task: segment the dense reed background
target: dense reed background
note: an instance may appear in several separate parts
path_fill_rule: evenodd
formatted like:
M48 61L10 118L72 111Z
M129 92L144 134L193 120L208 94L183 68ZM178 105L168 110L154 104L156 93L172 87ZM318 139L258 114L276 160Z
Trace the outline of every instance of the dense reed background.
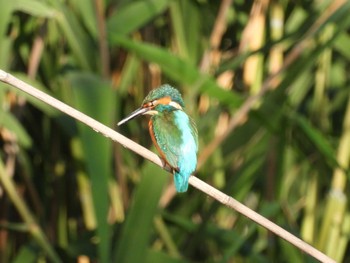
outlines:
M339 262L349 262L350 213L347 203L350 154L350 1L257 1L163 0L93 0L24 0L10 1L0 0L0 67L111 127L138 106L149 90L163 83L170 83L182 92L186 105L186 110L197 122L200 139L199 162L197 176L240 201L316 247ZM162 170L68 117L4 84L0 84L1 115L0 120L1 153L0 174L0 262L265 262L316 262L312 258L249 220L221 205L192 188L186 194L175 194L171 176ZM139 118L120 128L121 132L142 145L153 149L147 127L147 118ZM245 101L252 98L256 99L247 115Z

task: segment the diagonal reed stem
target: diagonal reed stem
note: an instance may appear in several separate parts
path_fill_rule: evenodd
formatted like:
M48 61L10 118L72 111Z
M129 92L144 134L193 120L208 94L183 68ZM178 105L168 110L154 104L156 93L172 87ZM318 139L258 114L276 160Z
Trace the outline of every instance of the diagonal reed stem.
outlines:
M129 149L159 166L164 168L163 162L157 155L108 127L102 124L90 117L37 89L2 70L0 70L0 81L8 84L38 99L70 116L92 128L92 129L113 140L123 145L124 147ZM245 206L233 198L225 194L194 176L190 176L189 182L191 185L205 193L221 203L245 216L284 239L298 248L321 262L330 263L335 263L335 261L329 257L305 242L254 211Z

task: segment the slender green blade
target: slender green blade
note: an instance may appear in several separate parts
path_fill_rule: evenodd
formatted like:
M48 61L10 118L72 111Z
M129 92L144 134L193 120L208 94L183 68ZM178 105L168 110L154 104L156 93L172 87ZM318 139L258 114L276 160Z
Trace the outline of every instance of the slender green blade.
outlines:
M120 238L118 240L116 245L114 261L123 263L132 262L143 262L147 256L151 233L153 232L152 228L154 216L157 212L159 200L165 183L169 180L168 174L161 169L148 162L147 162L142 170L141 180L134 194L132 205L129 209Z
M99 241L98 246L99 261L105 263L109 262L110 248L110 227L107 223L107 218L109 203L108 192L108 181L112 174L112 142L108 139L95 132L90 128L80 123L78 125L82 143L83 153L85 160L85 165L91 180L94 208L96 214L97 224L97 233ZM107 82L91 74L85 73L69 74L69 79L73 88L74 99L76 107L83 112L101 122L107 125L111 125L114 115L115 110L114 95L113 91Z
M171 1L167 0L147 0L145 1L132 1L128 4L123 6L119 9L117 9L115 13L109 17L108 22L108 32L115 34L128 34L144 26L148 22L153 19L164 11L168 6Z
M199 87L199 89L209 96L216 98L221 102L234 108L239 106L242 101L241 97L232 92L224 90L216 83L215 79L207 75L201 74L197 68L176 56L164 48L154 46L150 44L134 41L123 36L115 34L111 36L111 44L117 44L133 52L138 56L150 62L157 63L169 77L184 84L191 86L194 88Z

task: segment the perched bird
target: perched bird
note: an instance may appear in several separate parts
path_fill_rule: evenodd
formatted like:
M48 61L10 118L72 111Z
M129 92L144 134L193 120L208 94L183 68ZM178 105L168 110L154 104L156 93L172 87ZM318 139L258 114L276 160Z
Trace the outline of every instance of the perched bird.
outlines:
M196 168L197 162L198 140L197 128L194 122L184 111L184 102L178 90L166 84L151 91L143 101L141 107L134 111L130 115L119 122L118 126L140 115L151 115L149 123L149 132L153 142L165 163L169 165L173 171L175 185L177 192L186 192L188 188L188 181L190 176Z

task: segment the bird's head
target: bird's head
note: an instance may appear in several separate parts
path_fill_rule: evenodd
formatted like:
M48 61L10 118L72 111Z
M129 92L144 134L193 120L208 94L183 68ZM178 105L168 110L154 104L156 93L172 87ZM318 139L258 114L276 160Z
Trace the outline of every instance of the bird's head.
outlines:
M158 113L159 106L165 106L174 110L182 110L184 107L184 103L182 98L180 92L176 89L167 84L165 84L153 90L147 95L142 104L141 107L136 110L129 115L118 123L118 127L119 126L136 117L140 115L144 115L146 114L150 115L154 115Z

